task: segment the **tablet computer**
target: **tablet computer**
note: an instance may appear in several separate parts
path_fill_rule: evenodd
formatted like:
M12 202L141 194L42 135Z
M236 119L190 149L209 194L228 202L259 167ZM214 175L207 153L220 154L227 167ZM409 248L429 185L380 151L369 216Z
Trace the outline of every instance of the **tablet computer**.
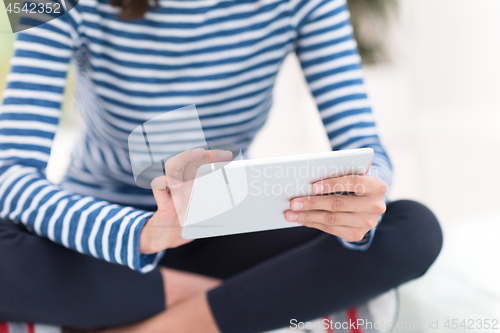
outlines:
M283 213L289 209L290 200L296 197L313 195L312 184L319 180L355 174L364 175L369 169L374 153L371 148L358 149L264 159L238 160L218 165L218 163L201 165L197 171L182 226L182 238L193 239L260 231L301 226L300 224L286 221Z

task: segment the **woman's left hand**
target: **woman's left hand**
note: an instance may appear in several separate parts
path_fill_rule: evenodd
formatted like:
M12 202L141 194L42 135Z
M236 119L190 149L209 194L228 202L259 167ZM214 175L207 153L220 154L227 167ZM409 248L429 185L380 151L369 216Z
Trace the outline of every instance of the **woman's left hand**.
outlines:
M323 180L313 184L313 191L317 196L300 197L291 200L290 205L291 210L285 212L286 221L299 223L307 227L315 228L338 237L349 242L354 242L362 240L367 232L374 228L377 224L380 216L386 211L384 196L387 190L387 185L379 178L371 176L360 176L355 175ZM351 193L354 195L342 195L338 193Z

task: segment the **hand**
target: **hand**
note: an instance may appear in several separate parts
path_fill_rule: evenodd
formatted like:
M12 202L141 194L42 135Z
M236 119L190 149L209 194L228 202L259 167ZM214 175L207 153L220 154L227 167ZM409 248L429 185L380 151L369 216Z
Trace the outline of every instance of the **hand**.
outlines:
M353 175L323 180L313 184L313 192L319 196L302 197L291 200L290 205L291 211L285 211L286 221L299 223L307 227L315 228L330 234L337 236L346 241L353 242L362 240L367 232L374 228L377 224L380 216L386 211L384 196L387 190L387 185L379 178L368 176L359 176ZM339 195L347 192L355 195Z
M178 247L191 241L181 238L181 229L197 170L201 165L211 163L230 161L233 155L230 151L216 150L205 150L201 148L196 149L188 150L176 155L168 160L165 164L165 176L158 177L153 180L151 184L158 209L145 225L141 233L139 251L143 254L152 254L170 248Z

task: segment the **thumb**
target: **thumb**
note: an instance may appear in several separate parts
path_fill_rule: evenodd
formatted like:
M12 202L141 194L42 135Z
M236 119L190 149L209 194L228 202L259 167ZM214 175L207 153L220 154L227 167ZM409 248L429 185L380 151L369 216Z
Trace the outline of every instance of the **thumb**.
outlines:
M167 213L173 217L177 215L175 207L172 196L169 189L153 189L153 195L155 199L157 206L157 210L163 213Z

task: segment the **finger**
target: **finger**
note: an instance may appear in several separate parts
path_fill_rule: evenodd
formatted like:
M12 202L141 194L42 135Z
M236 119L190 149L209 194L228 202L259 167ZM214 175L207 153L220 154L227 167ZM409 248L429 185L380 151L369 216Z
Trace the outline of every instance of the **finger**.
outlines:
M232 152L224 150L205 150L202 148L188 150L176 155L165 162L165 171L171 183L181 182L185 181L184 176L187 175L193 175L189 180L193 179L197 170L201 165L205 164L230 161L232 157Z
M154 190L166 190L168 187L168 181L166 176L161 176L153 179L151 183L151 188Z
M324 232L338 237L348 242L357 242L362 240L365 236L367 231L361 228L355 228L343 226L331 226L313 222L308 223L304 224L305 227L318 229Z
M168 216L176 217L177 213L175 207L170 191L167 189L163 189L159 190L153 190L153 195L157 205L159 211L166 214Z
M383 191L385 193L387 187L383 181L376 177L353 175L327 179L314 183L312 189L315 194L343 193L348 192L358 195L368 195L377 194Z
M195 149L190 149L182 152L168 159L165 164L165 169L168 174L173 174L175 171L183 169L188 163L198 160L202 159L206 156L208 156L208 152L202 148L197 148Z
M164 165L165 169L165 176L155 177L151 183L152 189L165 189L170 186L176 185L182 182L182 177L183 171L186 165L195 161L202 159L206 156L207 160L209 160L208 153L202 148L197 148L184 151L170 158L166 161Z
M197 160L192 161L186 164L185 169L189 168L192 169L194 168L197 169L202 165L205 164L213 163L226 162L230 161L232 158L232 153L231 151L221 150L207 150L203 157Z
M206 150L202 148L195 148L180 153L168 159L165 165L169 171L173 171L183 169L187 164L195 162L206 163L213 163L225 161L229 161L232 157L232 152L225 150Z
M214 163L222 162L226 162L231 160L233 155L231 151L225 150L212 150L208 151L211 152L211 162Z
M376 223L372 222L372 218L369 216L364 214L318 211L297 212L287 211L285 214L285 219L290 222L296 222L301 224L308 223L319 223L327 225L331 225L351 227L356 227L373 228Z
M198 170L201 165L212 163L227 162L231 161L232 157L232 152L223 150L210 150L202 159L188 163L184 170L184 180L190 180L194 179Z
M371 199L364 197L356 196L338 195L334 195L312 196L296 198L290 202L290 208L294 211L301 211L320 210L338 212L361 212L365 211L370 202Z

